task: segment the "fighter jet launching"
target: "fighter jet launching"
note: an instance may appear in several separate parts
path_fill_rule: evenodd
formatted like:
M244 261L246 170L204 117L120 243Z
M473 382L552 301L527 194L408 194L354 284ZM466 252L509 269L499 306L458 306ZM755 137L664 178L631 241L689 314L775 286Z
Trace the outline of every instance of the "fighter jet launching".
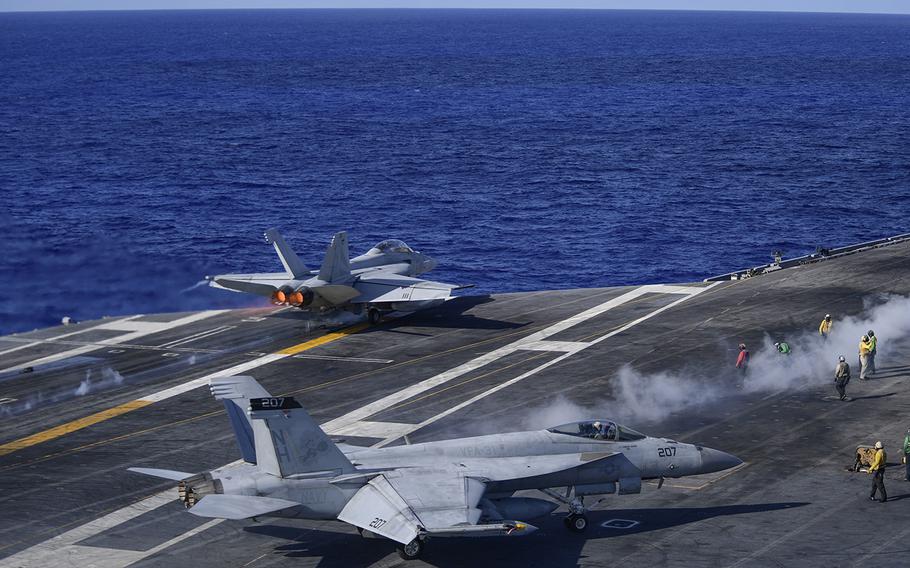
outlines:
M251 377L237 376L214 379L210 388L216 399L224 401L244 462L197 474L158 469L129 468L136 472L178 481L178 495L190 512L201 517L239 519L266 516L343 521L356 527L363 536L380 536L397 542L403 559L420 557L427 537L521 535L537 530L526 521L552 513L559 505L550 500L512 496L518 490L538 490L567 505L566 528L579 533L587 528L585 497L640 493L642 480L672 478L721 471L743 463L737 458L721 451L667 439L649 437L608 420L581 421L539 431L516 432L381 448L366 448L333 442L293 397L273 397Z
M280 273L230 274L206 276L212 287L254 294L270 298L274 304L294 306L307 311L324 311L339 308L359 313L366 309L370 323L377 323L385 312L398 311L413 311L439 304L451 298L451 291L467 287L419 279L415 277L431 270L437 265L435 260L412 249L402 241L393 239L380 242L364 254L349 260L347 232L336 233L326 251L323 263L319 270L309 270L284 240L277 229L270 229L264 235L267 242L273 245L286 271Z

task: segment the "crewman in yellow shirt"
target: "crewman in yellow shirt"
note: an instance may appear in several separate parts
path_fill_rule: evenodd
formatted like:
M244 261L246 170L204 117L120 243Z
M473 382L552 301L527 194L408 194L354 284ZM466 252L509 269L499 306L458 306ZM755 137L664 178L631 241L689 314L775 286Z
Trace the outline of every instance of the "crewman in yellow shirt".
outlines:
M830 314L826 314L820 324L818 330L820 335L826 340L830 333L832 325L832 320Z
M875 501L876 491L880 492L881 497L880 502L883 503L887 501L887 495L884 483L884 476L887 457L881 441L877 441L874 447L876 451L873 458L872 463L868 469L868 472L873 475L873 480L872 491L869 500Z

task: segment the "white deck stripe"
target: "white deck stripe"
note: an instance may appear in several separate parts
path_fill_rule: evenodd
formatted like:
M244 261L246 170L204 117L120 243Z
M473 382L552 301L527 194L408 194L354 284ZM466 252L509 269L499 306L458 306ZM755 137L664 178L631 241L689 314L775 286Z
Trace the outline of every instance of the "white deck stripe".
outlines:
M145 336L203 320L223 313L228 310L212 310L196 313L168 322L154 322L154 327L149 327L142 331L136 331L119 336L100 341L92 345L84 346L61 352L9 367L0 369L0 371L14 371L28 367L32 367L53 362L87 353L98 349L102 346L109 346L134 340Z
M537 344L547 338L593 318L646 294L664 291L671 288L675 294L682 290L688 291L684 297L639 319L593 342L585 347L611 337L624 330L713 287L686 287L655 285L647 285L635 289L552 325L546 328L428 379L407 387L327 423L328 432L333 433L339 431L397 404L464 375L521 349L533 349L532 345Z
M3 339L8 340L21 341L26 342L22 345L1 351L0 355L40 345L49 342L54 342L60 339L73 336L97 329L111 329L107 326L115 322L106 322L97 325L51 337L37 340L32 340L24 338L18 338L8 337ZM116 322L125 322L142 316L140 315L136 315L118 320Z
M384 446L406 434L412 433L484 398L504 389L570 357L577 351L566 353L508 381L499 384L491 388L416 425L411 430L392 437L388 437L372 446L376 448ZM698 293L695 293L680 299L668 305L653 311L633 321L586 344L587 348L616 335L685 301ZM356 435L357 430L353 426L348 428L349 435ZM698 289L704 291L712 286Z
M186 337L161 345L161 347L171 348L198 340L204 339L230 330L235 328L237 326L222 326L220 327L209 330Z
M46 541L0 561L0 567L19 568L42 567L59 565L63 562L70 566L76 566L98 568L118 568L130 565L221 523L224 519L214 519L144 551L127 550L102 547L77 545L82 541L177 500L175 489L169 489L108 514L103 517L82 525Z
M564 352L575 352L587 347L591 344L584 342L556 341L547 340L543 341L532 342L521 346L520 349L525 350L541 351Z

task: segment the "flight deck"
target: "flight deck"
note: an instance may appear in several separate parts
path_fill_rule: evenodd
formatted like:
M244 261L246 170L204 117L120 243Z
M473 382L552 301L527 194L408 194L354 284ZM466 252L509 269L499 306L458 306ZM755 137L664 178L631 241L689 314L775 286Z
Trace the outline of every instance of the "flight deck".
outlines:
M261 308L115 317L0 337L0 567L53 566L253 566L602 566L615 565L755 567L786 564L804 566L905 566L910 528L910 484L904 481L898 446L910 422L910 328L892 322L910 319L902 296L910 296L910 241L903 239L763 271L735 273L709 281L458 297L438 307L369 324L348 315L314 319L294 308ZM222 404L209 395L208 380L224 375L251 375L274 395L293 395L335 440L376 447L553 426L568 421L611 416L646 434L705 444L735 454L746 463L720 474L645 484L640 495L610 495L589 510L590 528L582 535L567 532L562 522L566 507L533 522L541 530L522 538L433 539L422 559L405 563L388 540L361 538L353 527L340 523L266 518L242 521L205 520L186 513L173 483L127 472L127 467L155 467L197 472L232 463L241 457ZM832 381L837 353L819 348L816 327L826 312L845 325L864 325L876 304L895 307L879 319L906 333L879 334L878 371L872 380L848 384L849 403L836 400ZM888 504L869 502L870 475L848 472L856 446L882 440L889 452ZM812 379L789 380L806 372L771 361L770 343L782 337L799 350L825 352ZM745 375L732 367L741 341L752 350L752 369ZM856 366L856 336L844 354Z

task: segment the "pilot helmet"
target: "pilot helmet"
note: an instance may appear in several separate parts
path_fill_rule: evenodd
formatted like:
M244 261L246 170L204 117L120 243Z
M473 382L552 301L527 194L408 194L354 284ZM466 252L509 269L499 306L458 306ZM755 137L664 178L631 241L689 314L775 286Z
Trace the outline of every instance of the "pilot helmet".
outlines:
M596 420L593 424L593 427L597 429L600 429L602 425L601 422L597 421Z

